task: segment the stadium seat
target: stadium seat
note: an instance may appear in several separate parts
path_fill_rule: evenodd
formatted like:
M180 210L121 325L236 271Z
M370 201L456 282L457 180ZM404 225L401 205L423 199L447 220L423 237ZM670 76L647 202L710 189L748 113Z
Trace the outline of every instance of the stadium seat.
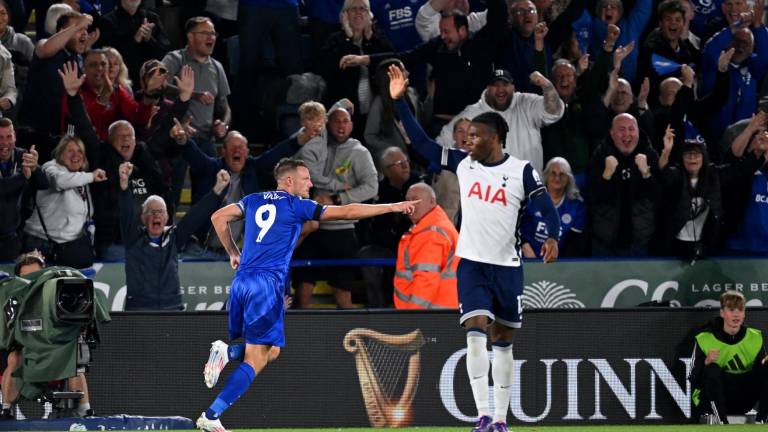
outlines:
M284 140L297 131L300 127L300 121L298 113L298 106L291 104L282 104L277 107L277 116L276 120L277 124L278 132L280 136L279 140Z

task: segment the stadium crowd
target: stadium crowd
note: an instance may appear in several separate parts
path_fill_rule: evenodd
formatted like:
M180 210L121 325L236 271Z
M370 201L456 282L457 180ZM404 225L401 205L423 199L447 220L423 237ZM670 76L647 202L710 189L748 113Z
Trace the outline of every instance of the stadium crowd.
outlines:
M316 280L328 280L338 307L351 307L350 281L364 278L369 307L408 303L401 266L439 274L454 265L452 234L440 248L414 248L437 241L417 241L412 228L438 218L460 228L459 188L454 174L441 169L451 149L467 149L470 120L483 112L497 111L510 126L503 152L530 162L539 173L561 217L560 252L563 257L673 256L690 259L724 255L764 255L768 253L768 117L768 41L764 0L563 0L200 0L188 1L96 0L40 1L0 0L0 260L11 260L23 252L40 249L49 263L88 268L95 260L127 260L135 285L179 283L173 266L157 265L181 258L227 260L227 256L206 215L249 194L275 188L272 168L279 159L295 155L307 162L314 186L312 198L323 204L392 203L404 200L413 184L428 205L417 219L393 213L367 221L306 223L296 258L398 258L397 274L377 268L293 271L294 307L308 307ZM442 146L442 161L418 152L412 144L423 139L403 119L389 90L388 68L393 65L408 75L410 87L403 98L427 135ZM518 222L524 256L538 259L548 235L540 211L529 205ZM186 185L191 186L192 219L176 221ZM171 293L155 309L178 309L178 297ZM462 191L487 201L501 198L487 190ZM153 309L152 302L128 292L134 306ZM409 247L397 247L405 233L414 234ZM233 224L232 235L242 239L242 225ZM27 25L34 5L36 26Z

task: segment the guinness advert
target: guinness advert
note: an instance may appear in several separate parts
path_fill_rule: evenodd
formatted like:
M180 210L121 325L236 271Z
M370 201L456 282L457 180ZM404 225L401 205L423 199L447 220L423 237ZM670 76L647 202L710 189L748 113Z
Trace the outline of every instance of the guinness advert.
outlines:
M466 334L458 325L458 312L289 311L286 318L287 343L279 358L257 376L250 390L222 419L230 428L464 426L474 422L476 415L465 364ZM643 423L683 423L691 421L691 387L686 378L689 371L694 332L717 314L717 309L658 308L610 309L564 309L527 311L514 343L514 381L509 411L511 424L567 425ZM215 388L205 388L202 371L212 341L226 338L227 316L220 312L190 312L165 314L116 313L103 335L101 347L95 351L89 378L91 405L104 414L177 415L195 419L217 395L236 362L228 364ZM747 309L747 326L768 329L768 309Z

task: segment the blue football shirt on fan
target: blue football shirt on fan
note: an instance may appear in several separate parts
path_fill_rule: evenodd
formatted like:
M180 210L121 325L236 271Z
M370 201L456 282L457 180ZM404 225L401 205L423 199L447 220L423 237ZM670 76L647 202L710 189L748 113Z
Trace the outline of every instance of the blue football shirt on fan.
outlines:
M692 0L691 3L694 9L694 16L690 23L690 28L693 33L701 38L702 46L714 32L719 31L718 29L709 28L715 21L722 20L723 25L728 24L724 20L724 16L721 8L723 3L723 0Z
M371 2L371 8L374 15L379 26L384 32L393 48L399 52L411 49L422 43L421 39L415 27L415 20L419 9L427 0L387 0L381 1Z
M744 219L736 234L727 241L727 247L732 250L765 254L768 253L768 178L764 172L759 171L753 176L752 187L752 192L750 196L750 201L746 205L746 209Z
M562 250L568 235L572 231L580 233L584 231L586 220L584 201L577 199L572 199L564 198L560 204L556 206L561 224L561 232L558 246ZM533 204L527 206L523 215L520 228L522 240L530 244L535 253L537 258L541 258L541 249L544 243L549 236L545 220Z

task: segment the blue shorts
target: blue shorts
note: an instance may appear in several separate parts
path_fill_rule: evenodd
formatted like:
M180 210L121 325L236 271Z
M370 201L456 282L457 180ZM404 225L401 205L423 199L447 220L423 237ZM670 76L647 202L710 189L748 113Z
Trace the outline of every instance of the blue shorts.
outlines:
M277 274L265 271L255 270L251 271L238 271L233 279L230 292L229 321L229 331L230 341L243 337L246 343L281 347L285 346L284 327L284 288L283 278Z
M457 268L457 280L459 300L460 324L463 325L466 320L475 316L486 316L491 320L508 327L515 328L521 328L522 318L523 272L522 266L515 267L490 264L477 262L462 258Z

